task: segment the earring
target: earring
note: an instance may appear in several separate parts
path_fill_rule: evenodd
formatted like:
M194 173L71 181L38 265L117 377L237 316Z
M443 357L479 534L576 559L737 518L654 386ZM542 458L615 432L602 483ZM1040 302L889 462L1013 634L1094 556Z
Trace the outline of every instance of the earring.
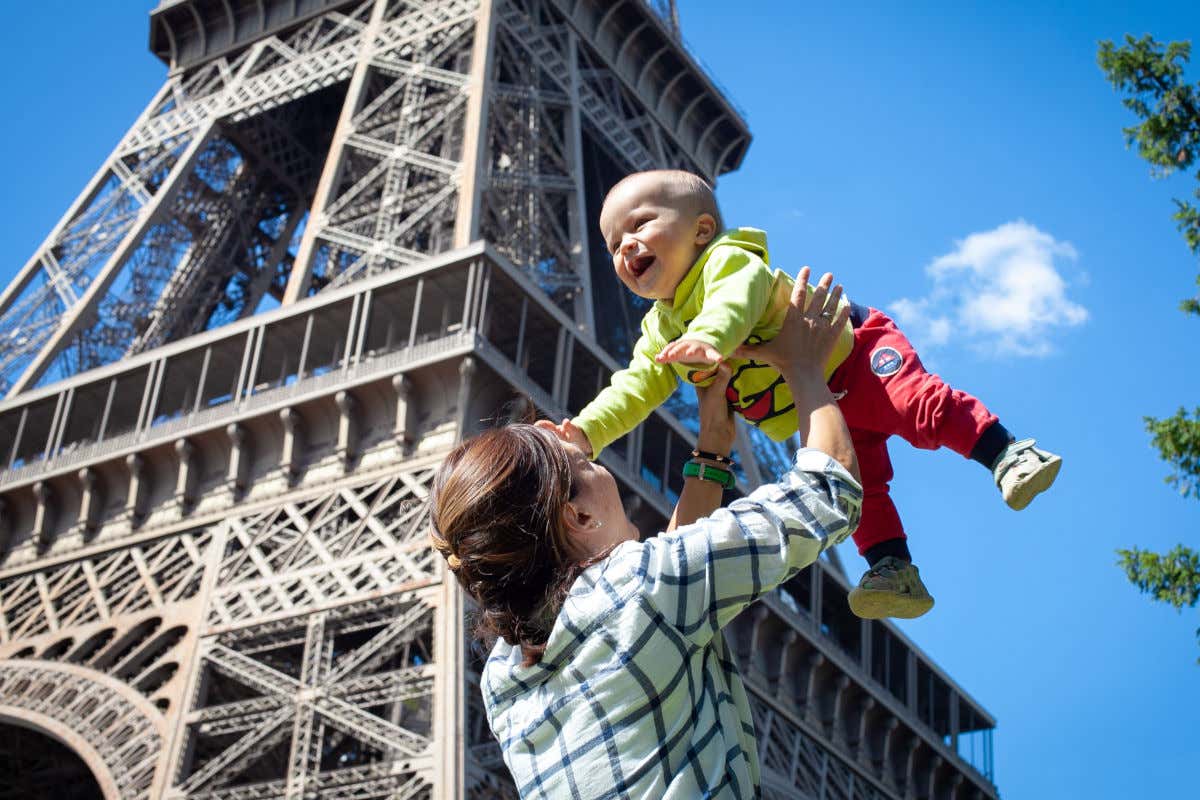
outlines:
M604 527L603 526L603 521L599 520L595 520L592 525L591 527L596 528Z

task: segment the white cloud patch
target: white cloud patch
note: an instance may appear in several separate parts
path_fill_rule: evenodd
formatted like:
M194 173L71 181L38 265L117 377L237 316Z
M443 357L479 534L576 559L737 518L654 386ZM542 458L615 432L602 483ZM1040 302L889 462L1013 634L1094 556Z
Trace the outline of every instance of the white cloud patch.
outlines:
M989 355L1046 356L1053 351L1052 341L1057 329L1079 326L1088 319L1088 311L1067 297L1067 285L1059 265L1079 259L1072 244L1060 241L1023 220L1016 220L989 231L973 233L957 243L954 251L934 259L925 269L933 284L930 294L920 299L901 298L888 307L900 325L922 346L939 346L954 341Z

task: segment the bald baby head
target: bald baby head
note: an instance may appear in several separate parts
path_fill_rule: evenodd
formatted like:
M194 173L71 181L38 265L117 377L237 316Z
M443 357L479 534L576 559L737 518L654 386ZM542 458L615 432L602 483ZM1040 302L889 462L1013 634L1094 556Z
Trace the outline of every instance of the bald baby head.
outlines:
M618 182L607 195L600 216L600 227L618 278L634 293L645 298L671 302L679 285L701 253L720 231L720 222L712 189L702 178L684 171L659 170L632 174Z
M628 175L612 187L605 198L600 217L601 231L607 231L613 222L612 216L619 206L623 209L633 202L641 200L674 207L682 214L690 216L711 215L716 222L718 231L722 226L713 190L709 183L697 175L683 170L651 170Z

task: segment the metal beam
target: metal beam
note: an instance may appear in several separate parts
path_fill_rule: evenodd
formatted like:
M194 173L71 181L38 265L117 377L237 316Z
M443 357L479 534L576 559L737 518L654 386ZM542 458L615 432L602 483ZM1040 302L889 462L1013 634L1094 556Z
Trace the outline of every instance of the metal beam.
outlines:
M494 60L496 16L495 7L500 0L480 0L477 13L471 63L467 88L469 94L464 125L461 167L453 246L457 248L465 246L479 237L481 204L486 181L484 174L488 161L486 156L490 84Z
M43 253L49 253L63 231L68 225L95 198L112 171L112 165L118 160L114 151L106 160L56 224L31 258L7 287L0 294L0 318L5 314L14 300L21 293L38 270L40 260ZM160 88L134 124L133 128L138 127L163 100L170 90L169 81Z
M576 321L581 329L594 337L595 323L591 277L589 228L594 222L587 219L585 183L584 178L586 167L583 156L582 143L583 136L579 92L581 81L578 68L578 35L572 29L568 34L568 63L570 67L570 103L567 128L567 147L574 184L569 213L572 254L575 269L580 281L575 308Z
M38 354L12 386L7 397L13 397L32 385L48 367L73 334L89 322L103 296L116 278L127 259L137 248L150 228L160 220L195 165L198 156L213 134L215 126L211 121L204 127L196 131L187 148L172 168L170 174L151 202L140 210L137 221L128 232L92 282L77 304L65 314L57 329L42 347Z
M326 222L323 218L344 167L346 142L354 129L353 118L363 102L367 75L371 67L370 59L387 7L387 0L374 0L369 21L361 36L360 48L326 162L319 179L303 236L282 301L285 306L305 297L311 277L317 237Z

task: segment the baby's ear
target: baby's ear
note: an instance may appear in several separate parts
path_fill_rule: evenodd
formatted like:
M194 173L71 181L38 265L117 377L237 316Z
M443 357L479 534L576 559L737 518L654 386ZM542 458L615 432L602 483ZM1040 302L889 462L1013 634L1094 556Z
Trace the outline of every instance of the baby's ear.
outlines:
M695 244L699 246L707 245L718 233L716 220L711 214L703 213L697 217L696 228Z

